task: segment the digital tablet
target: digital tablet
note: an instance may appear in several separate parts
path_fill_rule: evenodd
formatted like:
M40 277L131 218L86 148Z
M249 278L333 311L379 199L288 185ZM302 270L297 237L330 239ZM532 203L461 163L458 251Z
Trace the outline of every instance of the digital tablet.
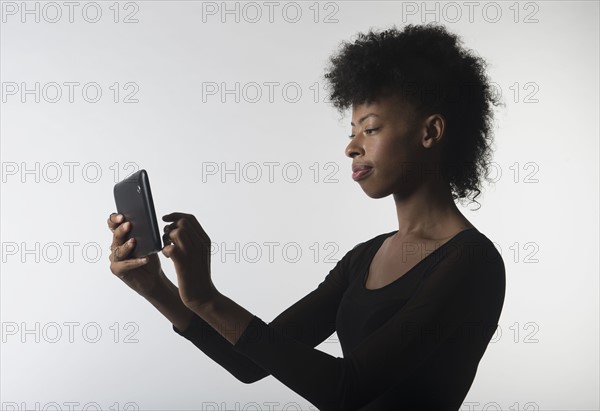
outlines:
M134 237L136 241L135 245L128 258L136 258L146 256L157 252L162 249L161 238L159 235L159 229L157 221L147 172L142 169L114 185L114 195L117 211L124 216L124 222L128 220L131 224L131 228L126 235L125 240Z

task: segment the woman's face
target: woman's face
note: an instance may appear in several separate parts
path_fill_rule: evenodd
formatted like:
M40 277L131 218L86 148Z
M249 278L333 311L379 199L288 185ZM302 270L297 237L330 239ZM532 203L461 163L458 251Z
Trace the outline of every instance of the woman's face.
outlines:
M382 198L392 194L396 194L403 198L411 194L421 183L425 173L437 164L437 156L428 149L437 141L435 133L443 130L443 124L432 120L433 116L427 118L418 116L412 105L395 96L378 98L374 103L353 106L352 115L352 138L344 153L353 159L353 171L358 165L367 167L352 173L353 177L369 197Z

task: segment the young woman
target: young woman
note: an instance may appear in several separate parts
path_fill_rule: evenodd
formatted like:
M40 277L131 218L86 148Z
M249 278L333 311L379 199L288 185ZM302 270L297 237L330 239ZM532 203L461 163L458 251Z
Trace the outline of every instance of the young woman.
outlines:
M170 320L174 329L242 382L251 383L271 375L319 408L324 410L459 409L474 379L478 365L497 326L505 296L505 266L493 243L461 214L454 202L477 192L490 160L492 105L498 105L485 74L485 61L462 48L459 38L437 25L411 26L359 35L354 43L343 43L325 75L330 87L330 99L341 112L352 107L352 133L345 154L352 159L352 176L370 198L394 197L399 228L362 242L346 253L315 290L295 303L268 324L219 292L211 281L210 239L194 216L181 213L166 214L163 254L174 261L179 289L164 276L157 254L141 259L127 258L135 243L122 241L131 224L113 212L107 223L113 232L111 271L146 299ZM334 357L314 348L337 330L344 358Z

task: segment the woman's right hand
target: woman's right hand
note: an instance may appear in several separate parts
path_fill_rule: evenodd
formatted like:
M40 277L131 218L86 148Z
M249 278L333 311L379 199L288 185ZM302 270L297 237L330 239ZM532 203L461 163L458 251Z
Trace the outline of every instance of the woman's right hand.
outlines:
M163 283L163 275L159 258L157 253L141 258L127 258L134 247L135 239L133 238L126 242L124 240L126 233L131 229L131 222L124 222L124 218L121 214L113 213L109 217L107 221L109 228L113 233L113 239L111 247L111 253L109 256L111 272L123 281L131 288L144 297L151 296L153 292L157 291Z

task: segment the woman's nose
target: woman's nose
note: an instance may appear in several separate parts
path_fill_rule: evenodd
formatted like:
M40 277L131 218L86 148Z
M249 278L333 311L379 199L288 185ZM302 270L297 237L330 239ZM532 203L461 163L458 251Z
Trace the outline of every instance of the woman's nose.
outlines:
M359 143L358 137L354 137L347 146L345 150L345 155L351 158L353 158L357 155L364 153L364 149L362 147Z

